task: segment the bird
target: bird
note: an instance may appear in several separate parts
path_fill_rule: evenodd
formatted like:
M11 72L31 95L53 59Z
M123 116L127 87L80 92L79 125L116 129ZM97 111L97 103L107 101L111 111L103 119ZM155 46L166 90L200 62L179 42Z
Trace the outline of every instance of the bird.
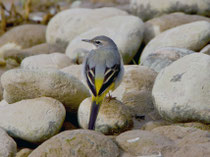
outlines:
M95 124L100 107L104 98L108 92L113 91L119 86L122 80L124 73L124 66L122 57L115 42L110 38L106 36L102 35L95 37L91 39L82 39L82 41L90 43L94 45L94 49L90 50L83 62L83 75L92 94L92 101L88 126L89 131L90 130L95 130Z

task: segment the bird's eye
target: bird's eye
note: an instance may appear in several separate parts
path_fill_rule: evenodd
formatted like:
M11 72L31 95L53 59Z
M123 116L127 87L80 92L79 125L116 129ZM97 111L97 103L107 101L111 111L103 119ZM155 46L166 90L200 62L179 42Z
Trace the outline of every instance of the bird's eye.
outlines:
M97 40L94 42L98 45L102 43L101 42Z

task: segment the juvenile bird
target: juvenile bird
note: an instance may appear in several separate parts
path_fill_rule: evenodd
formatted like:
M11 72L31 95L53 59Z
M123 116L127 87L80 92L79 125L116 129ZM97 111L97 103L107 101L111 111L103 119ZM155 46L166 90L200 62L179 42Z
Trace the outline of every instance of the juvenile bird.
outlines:
M97 118L98 112L104 98L109 91L112 90L112 91L118 87L122 80L124 72L123 61L121 56L116 45L113 40L106 36L97 36L92 39L83 39L82 41L88 42L94 45L96 49L92 49L88 54L84 61L83 66L83 74L90 89L92 93L92 97L91 112L89 120L88 129L94 130L95 126L95 122Z

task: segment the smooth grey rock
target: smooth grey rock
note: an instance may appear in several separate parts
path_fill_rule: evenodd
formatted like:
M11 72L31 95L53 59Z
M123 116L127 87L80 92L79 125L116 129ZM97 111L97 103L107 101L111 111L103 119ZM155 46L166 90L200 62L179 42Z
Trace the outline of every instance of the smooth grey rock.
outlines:
M196 21L198 22L194 22L187 24L182 25L168 30L160 34L150 41L146 46L143 51L141 55L141 59L139 60L145 60L147 56L148 56L152 53L157 49L162 47L166 47L170 46L172 47L185 48L194 51L200 51L204 46L210 42L210 23L205 21Z
M3 157L14 157L16 156L17 148L16 142L1 128L0 129L0 156Z
M102 20L111 17L118 15L127 15L127 13L118 9L114 8L106 8L90 9L80 8L76 8L74 9L69 9L61 12L54 16L50 21L47 27L46 34L46 38L48 43L58 43L66 45L77 36L92 28Z
M33 143L42 142L47 139L58 133L62 126L66 114L64 106L58 101L52 98L46 97L40 97L40 98L24 100L17 102L13 104L9 104L0 108L0 127L4 128L8 133L10 135L13 137L19 138Z
M53 53L51 54L42 54L29 57L25 58L21 63L21 68L32 69L41 69L45 68L55 69L61 69L70 65L73 64L73 63L69 57L64 54L60 53Z
M186 14L179 12L175 12L177 13L174 13L163 15L159 17L157 17L147 21L144 26L145 26L144 37L144 43L146 44L152 39L158 35L160 34L160 33L172 28L185 24L197 21L205 21L210 22L210 18L202 16L196 15L192 15Z
M13 103L21 100L35 98L42 96L52 97L58 100L64 104L68 112L76 112L79 106L83 99L90 96L88 89L86 88L80 80L73 76L65 73L58 70L52 69L45 69L41 70L41 69L36 70L24 69L13 69L15 70L10 70L4 73L1 78L1 82L4 89L4 99L9 103Z
M121 134L116 137L116 140L119 146L125 151L131 154L132 155L140 156L143 155L151 155L156 154L158 155L164 147L174 145L174 142L168 138L162 135L161 135L147 131L137 130L131 130L133 131L128 131Z
M121 102L115 99L113 99L109 100L109 98L105 98L99 110L98 116L95 125L95 130L103 133L104 134L118 134L132 127L133 123L131 115L125 105ZM90 115L91 105L91 98L86 98L80 105L78 112L78 119L79 123L82 128L87 129Z
M42 54L49 54L57 52L64 53L65 51L65 49L59 44L54 44L44 43L42 44L36 45L29 48L19 50L15 49L11 49L4 51L3 56L6 61L10 59L10 60L14 60L18 63L20 64L24 58L31 56Z
M55 156L70 157L94 157L92 156L101 157L118 157L119 155L119 150L116 144L108 137L98 132L87 130L83 130L79 129L81 130L64 131L48 140L43 143L32 152L29 156L30 157L37 157L50 156L57 157Z
M160 71L157 77L152 91L153 101L157 110L161 116L165 119L170 120L175 122L194 121L199 121L207 123L210 123L210 98L209 100L210 94L210 84L209 80L210 74L209 68L210 64L210 56L204 54L198 53L200 54L194 54L188 55L176 61L164 69Z
M208 16L210 15L210 2L207 0L157 0L159 1L155 0L131 0L130 5L130 12L135 15L139 16L141 18L145 21L150 19L154 17L157 17L164 14L175 12L183 12L189 14L197 14L201 15Z
M154 106L152 102L152 98L151 93L154 81L157 75L157 73L149 68L144 66L134 65L129 65L125 66L125 74L123 78L122 82L118 88L112 93L112 95L121 101L128 107L132 114L132 115L141 114L139 115L144 115L154 110Z
M210 44L206 45L200 52L200 53L204 53L205 54L210 55Z
M144 26L142 20L134 16L127 16L123 15L125 16L116 16L108 18L102 20L96 25L91 29L90 29L79 35L71 41L67 47L66 52L67 55L77 63L81 63L89 51L93 48L92 44L88 43L82 41L82 39L91 39L97 35L105 35L111 38L116 44L123 58L124 64L128 64L133 58L137 52L141 44L143 38Z
M150 68L157 72L160 72L160 70L166 67L172 63L180 58L190 54L194 53L196 52L187 49L174 47L162 47L164 48L160 48L156 50L155 50L144 59L146 60L143 60L144 58L141 59L141 63L140 64L142 65Z

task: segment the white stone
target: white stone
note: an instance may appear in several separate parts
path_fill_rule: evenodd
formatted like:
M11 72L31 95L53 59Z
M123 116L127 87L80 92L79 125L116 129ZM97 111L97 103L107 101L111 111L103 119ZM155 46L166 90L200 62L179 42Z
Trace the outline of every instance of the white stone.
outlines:
M201 53L199 54L194 54L188 55L176 61L164 69L159 73L157 77L152 91L153 101L155 106L159 113L163 118L177 122L182 121L199 121L207 123L210 123L210 80L209 82L210 74L209 68L210 66L210 56Z

